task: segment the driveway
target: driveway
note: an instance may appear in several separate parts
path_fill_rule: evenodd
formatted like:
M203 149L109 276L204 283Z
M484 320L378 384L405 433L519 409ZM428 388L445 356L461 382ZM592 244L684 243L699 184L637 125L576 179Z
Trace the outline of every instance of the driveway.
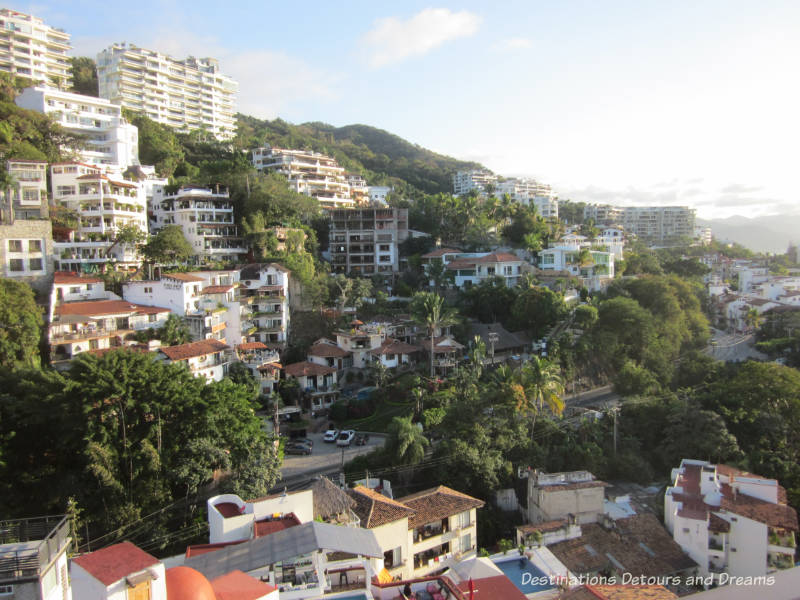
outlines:
M359 455L365 454L384 444L386 435L380 434L371 434L368 443L364 446L337 447L335 443L324 443L323 438L324 433L310 433L307 437L314 442L312 453L308 455L285 455L281 475L283 480L295 479L304 476L311 476L318 473L337 470L341 468L343 455L345 463Z

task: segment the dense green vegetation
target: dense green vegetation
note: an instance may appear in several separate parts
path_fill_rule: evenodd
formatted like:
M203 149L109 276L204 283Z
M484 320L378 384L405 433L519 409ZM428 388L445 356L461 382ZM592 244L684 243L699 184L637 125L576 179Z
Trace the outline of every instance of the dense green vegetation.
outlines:
M148 544L151 550L169 545L173 538L155 539L169 532L201 533L204 519L202 498L198 506L197 495L211 482L246 497L262 495L276 482L280 470L277 454L254 411L252 389L228 380L209 384L193 376L185 367L158 361L153 354L116 350L99 357L86 352L74 361L69 371L61 374L48 370L2 370L0 380L0 512L8 517L64 512L69 497L83 514L83 528L91 539L112 531L102 545L123 537Z
M89 96L99 97L99 88L98 79L95 61L89 57L74 57L70 58L73 81L71 92Z

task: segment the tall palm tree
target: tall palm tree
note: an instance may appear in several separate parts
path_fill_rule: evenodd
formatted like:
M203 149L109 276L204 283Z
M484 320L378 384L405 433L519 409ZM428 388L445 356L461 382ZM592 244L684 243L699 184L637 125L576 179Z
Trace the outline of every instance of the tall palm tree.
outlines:
M534 356L521 368L520 381L526 393L527 405L524 409L532 413L532 431L535 426L537 416L545 407L553 413L559 415L564 411L564 385L558 365L546 359L541 359Z
M415 295L410 307L413 320L425 326L430 340L430 378L434 377L434 337L437 330L455 324L457 320L457 314L455 310L445 305L443 297L437 294L428 292L420 292Z
M745 323L751 330L755 330L759 328L761 323L761 315L756 308L749 308L745 316Z
M412 422L411 417L395 417L388 428L388 437L385 445L393 455L397 463L403 465L415 465L423 460L429 443L418 426Z

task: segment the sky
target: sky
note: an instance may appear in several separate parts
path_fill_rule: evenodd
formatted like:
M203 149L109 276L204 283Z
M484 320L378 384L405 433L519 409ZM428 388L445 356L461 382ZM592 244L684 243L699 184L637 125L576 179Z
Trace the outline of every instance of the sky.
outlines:
M502 176L531 176L552 185L562 199L629 205L691 205L701 218L800 213L796 178L800 119L800 1L679 0L587 0L436 2L325 1L287 2L140 0L136 1L40 1L4 6L33 14L71 34L74 56L93 56L112 43L125 41L183 58L189 55L218 57L223 72L239 81L239 111L263 118L281 118L293 123L321 121L338 126L361 123L385 129L421 146L462 159L478 161Z

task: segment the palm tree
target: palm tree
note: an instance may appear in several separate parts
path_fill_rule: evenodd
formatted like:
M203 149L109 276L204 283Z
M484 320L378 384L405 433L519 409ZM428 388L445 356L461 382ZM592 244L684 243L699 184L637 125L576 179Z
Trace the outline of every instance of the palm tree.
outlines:
M420 427L413 423L410 417L395 417L388 428L388 435L386 446L394 457L397 464L406 465L414 465L420 463L424 458L429 442L424 436Z
M522 414L529 414L532 418L532 434L537 417L545 408L555 414L559 415L563 412L564 404L562 397L564 393L564 385L557 365L547 360L533 357L522 367L514 370L504 364L494 373L494 378L499 397L512 404L517 411Z
M457 312L444 304L444 299L437 294L428 292L420 292L415 295L410 307L413 320L425 326L430 340L430 378L434 377L434 336L439 329L455 324L457 320Z
M534 356L521 368L520 381L526 393L527 405L523 408L532 414L532 431L535 426L537 416L546 406L553 413L559 415L564 411L564 385L558 365L545 359Z

